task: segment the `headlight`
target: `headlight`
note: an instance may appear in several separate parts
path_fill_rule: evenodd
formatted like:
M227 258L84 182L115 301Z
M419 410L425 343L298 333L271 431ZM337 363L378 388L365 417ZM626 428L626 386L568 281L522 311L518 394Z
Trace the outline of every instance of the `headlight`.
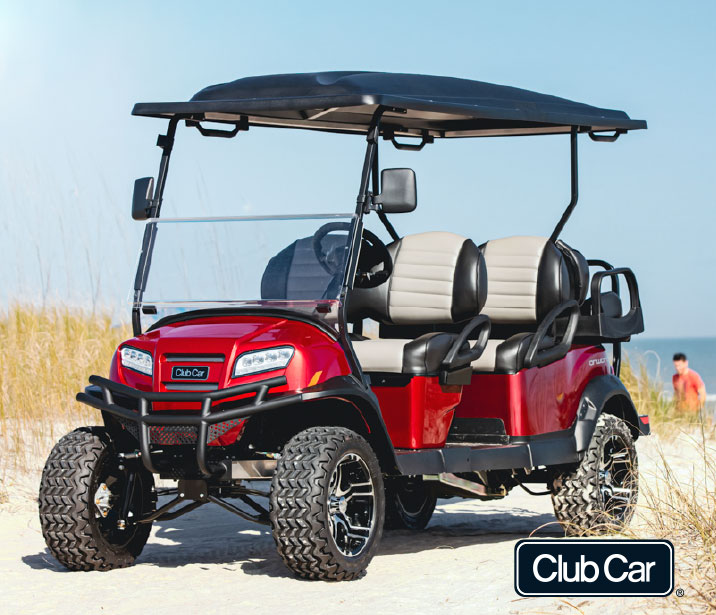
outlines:
M149 352L137 349L129 346L126 346L121 349L121 362L122 366L142 373L151 376L153 372L153 361L152 354Z
M294 353L294 348L290 346L283 346L263 350L247 352L239 356L236 361L233 372L234 378L241 376L284 368L288 365Z

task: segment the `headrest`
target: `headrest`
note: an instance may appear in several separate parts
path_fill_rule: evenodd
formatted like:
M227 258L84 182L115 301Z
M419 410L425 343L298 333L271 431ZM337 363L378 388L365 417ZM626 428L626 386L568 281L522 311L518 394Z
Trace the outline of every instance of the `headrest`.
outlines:
M487 299L482 313L488 315L494 323L515 324L520 323L531 324L541 321L552 308L571 298L574 292L565 256L549 238L528 236L515 236L490 241L481 246L486 264L489 284Z
M349 303L349 319L354 320L365 317L370 317L384 324L433 324L462 322L477 315L484 305L487 295L487 275L483 256L472 240L449 232L428 232L407 236L390 244L388 248L394 262L393 273L388 281L374 289L353 289Z

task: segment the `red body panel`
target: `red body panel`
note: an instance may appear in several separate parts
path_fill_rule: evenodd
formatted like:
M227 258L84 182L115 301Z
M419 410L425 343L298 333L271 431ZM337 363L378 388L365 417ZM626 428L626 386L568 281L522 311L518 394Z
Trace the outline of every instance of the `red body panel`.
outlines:
M152 352L154 360L154 373L151 377L121 366L116 354L110 369L110 379L144 391L167 392L166 384L171 381L171 367L185 365L208 365L209 379L196 383L198 391L207 383L216 384L219 389L282 375L286 376L288 384L271 392L296 391L318 384L330 378L351 373L343 350L339 343L318 328L307 323L284 318L249 315L213 317L169 324L124 342L120 347L127 345ZM295 352L287 368L236 378L231 378L235 361L244 352L284 345L293 346ZM167 362L167 354L195 355L212 354L226 357L221 364L195 360ZM153 403L153 410L200 410L200 404L182 403ZM237 427L212 444L230 445L240 433L241 427Z
M524 370L512 375L504 374L474 374L470 385L463 388L462 399L455 412L455 416L461 418L499 418L504 421L507 436L530 436L569 429L576 417L580 398L588 382L595 377L612 372L606 353L601 347L574 347L564 358L544 367Z
M461 398L461 387L441 386L437 377L413 377L406 386L398 387L378 386L371 388L378 398L383 418L394 447L418 449L425 448L443 448L453 418L454 410Z
M397 448L442 448L445 444L453 418L501 418L508 436L530 436L569 429L575 419L581 394L591 378L612 372L603 347L575 347L561 360L541 368L528 369L512 375L496 374L474 374L470 385L462 387L440 385L437 377L413 377L406 386L373 386L393 446ZM332 377L351 374L341 345L327 333L308 323L272 316L239 316L233 315L200 319L170 324L132 339L123 344L150 351L154 358L154 378L122 367L115 354L110 370L111 379L145 391L166 391L173 365L208 365L209 379L196 383L199 391L205 383L217 384L219 389L285 374L288 384L272 392L295 391L318 384ZM243 352L290 344L296 351L287 368L234 379L232 373L235 361ZM167 362L167 354L194 355L224 355L224 362L180 361ZM227 446L233 443L244 428L242 423L210 444ZM199 410L199 404L154 403L154 410Z

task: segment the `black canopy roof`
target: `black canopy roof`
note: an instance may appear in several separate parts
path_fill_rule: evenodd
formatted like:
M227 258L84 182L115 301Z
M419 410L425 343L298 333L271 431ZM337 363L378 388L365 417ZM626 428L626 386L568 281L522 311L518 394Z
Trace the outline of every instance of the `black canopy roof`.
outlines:
M302 128L332 131L366 133L375 109L380 105L389 108L383 115L382 128L398 135L429 135L437 138L450 137L567 133L573 125L581 131L625 131L646 128L646 121L632 119L624 112L596 107L553 96L517 88L457 78L397 73L362 72L320 72L247 77L231 82L207 87L195 94L189 102L137 103L132 111L134 115L165 118L176 117L193 120L236 122L245 116L250 125Z

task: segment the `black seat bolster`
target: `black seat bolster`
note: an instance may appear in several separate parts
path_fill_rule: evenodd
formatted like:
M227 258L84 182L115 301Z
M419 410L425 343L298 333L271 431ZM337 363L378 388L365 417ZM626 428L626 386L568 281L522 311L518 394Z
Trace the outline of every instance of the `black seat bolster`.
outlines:
M522 369L527 351L534 336L534 333L517 333L497 346L495 361L495 372L502 373L515 373Z
M422 374L437 374L440 370L441 363L447 354L457 337L455 333L431 332L423 335L407 343L403 351L403 373Z
M517 333L497 346L495 361L495 372L511 374L516 373L524 368L524 363L528 349L534 337L534 333ZM554 343L554 338L550 336L546 336L540 345L540 348L546 348L550 346Z

